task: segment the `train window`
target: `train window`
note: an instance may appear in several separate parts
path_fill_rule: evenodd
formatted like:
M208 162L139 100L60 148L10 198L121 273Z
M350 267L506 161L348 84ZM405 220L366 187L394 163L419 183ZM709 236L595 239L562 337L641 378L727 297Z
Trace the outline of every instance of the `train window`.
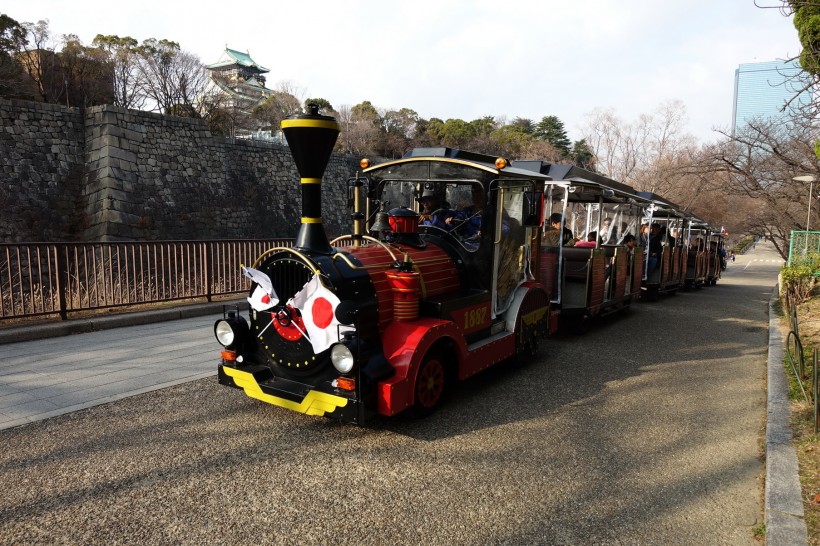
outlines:
M451 222L452 232L467 251L476 251L479 246L482 232L485 228L483 224L483 210L486 203L486 197L481 186L477 184L456 184L448 186L447 199L456 214Z
M640 220L637 209L632 205L621 203L587 203L575 202L568 204L565 224L572 232L576 240L587 241L594 241L599 245L619 245L627 234L638 235Z
M614 245L620 244L625 236L629 234L635 236L638 232L638 222L637 211L634 207L624 204L604 204L600 220L600 235L599 239L601 244Z
M416 194L416 183L408 181L386 181L382 189L381 198L385 212L398 207L404 207L416 210L417 207L414 198Z

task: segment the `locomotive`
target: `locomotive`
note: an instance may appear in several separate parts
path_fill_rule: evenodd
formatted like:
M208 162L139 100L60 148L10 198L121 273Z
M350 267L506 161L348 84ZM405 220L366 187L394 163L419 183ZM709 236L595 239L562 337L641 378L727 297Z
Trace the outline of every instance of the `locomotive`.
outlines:
M533 254L540 234L542 195L549 176L510 166L504 159L448 149L415 150L399 160L367 168L351 184L354 206L354 233L329 242L321 219L321 180L340 128L335 121L312 108L309 113L282 121L282 128L301 178L303 218L293 247L270 248L245 272L253 279L248 320L231 310L214 325L215 336L224 347L218 370L219 383L243 389L248 396L299 412L361 424L377 414L391 416L409 409L419 414L429 413L439 405L451 384L516 355L535 354L538 339L548 333L550 297L535 279ZM472 203L476 210L470 216L450 217L452 229L420 224L415 199L426 191L441 196L443 203ZM364 229L372 207L378 212L366 235Z
M300 177L303 215L293 247L271 247L243 271L252 280L247 319L231 308L214 324L214 335L223 347L217 377L221 384L243 390L250 397L298 412L362 425L377 416L392 416L406 411L423 417L440 406L453 384L492 366L535 356L540 340L557 330L559 321L571 319L582 325L594 317L621 310L637 300L647 280L643 250L624 243L655 205L629 187L577 167L534 161L509 163L507 159L448 148L417 148L399 159L375 165L363 160L361 171L349 181L349 201L352 205L353 232L330 241L322 224L321 181L339 132L339 124L312 105L307 113L284 120L281 125ZM546 216L560 218L559 230L590 233L590 243L573 248L549 241ZM676 278L683 283L686 266L678 257Z

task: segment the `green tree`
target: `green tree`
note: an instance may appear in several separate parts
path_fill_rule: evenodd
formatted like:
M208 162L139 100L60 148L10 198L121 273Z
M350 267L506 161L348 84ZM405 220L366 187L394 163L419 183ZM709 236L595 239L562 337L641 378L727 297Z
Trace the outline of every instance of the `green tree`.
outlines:
M424 131L417 135L417 139L423 139L423 142L417 142L417 146L442 146L442 133L444 125L444 121L439 118L432 118L424 123Z
M382 147L382 130L380 114L370 101L364 101L348 109L342 108L340 112L343 133L340 139L343 143L344 149L347 153L363 155L378 155L378 151Z
M353 106L351 110L352 115L358 120L378 126L380 123L379 119L380 117L377 110L370 101L365 101Z
M522 158L526 150L528 150L534 140L532 134L527 132L526 128L519 124L514 123L509 125L505 125L493 131L491 137L493 148L496 152L489 152L500 155L510 160Z
M56 52L56 48L50 32L48 20L41 20L36 23L26 22L22 24L26 30L29 47L27 51L21 53L20 59L25 71L34 83L35 93L38 99L47 103L59 103L65 91L64 81L59 72L59 60Z
M453 148L466 148L467 144L476 136L476 128L471 124L460 119L451 118L445 121L442 125L439 132L440 140L442 145Z
M397 110L391 110L386 112L381 118L383 133L383 141L379 155L396 158L401 157L406 150L411 147L411 143L416 133L419 116L417 112L408 108L404 108Z
M485 134L489 134L493 132L498 126L493 116L483 116L485 117L478 118L470 122L470 124L475 132L480 135Z
M474 135L465 146L469 150L482 153L491 154L498 154L494 147L495 145L492 138L493 133L499 126L493 116L485 116L469 122L470 127Z
M26 81L23 68L17 57L25 48L28 42L26 30L24 26L12 18L4 14L0 14L0 96L10 98L31 98L31 89Z
M301 106L298 98L291 94L283 91L274 91L261 103L253 109L252 113L254 118L261 122L264 128L274 131L278 131L282 120L290 116L301 112Z
M112 67L112 82L114 90L114 104L127 108L141 108L144 103L144 97L139 93L137 64L138 60L137 48L138 44L137 40L129 36L121 37L114 35L106 35L98 34L91 44L107 53L108 61Z
M789 0L785 2L794 14L793 23L798 32L799 39L803 47L800 57L800 64L804 70L816 76L820 76L820 2L815 2L800 0Z
M112 103L114 99L113 74L113 67L109 60L106 52L102 48L84 46L76 35L63 35L64 45L59 54L60 67L65 86L65 104L71 106L80 106L85 107Z
M804 72L782 77L784 81L779 83L786 83L793 92L786 105L795 116L814 117L819 105L818 96L816 91L820 82L820 2L813 0L781 0L780 12L785 16L793 16L793 23L798 33L799 39L803 48L799 56L799 61ZM808 95L812 97L808 104L804 104L803 98Z
M11 55L22 51L27 43L26 32L24 26L12 18L5 14L0 14L0 52Z
M530 135L534 134L535 130L535 126L534 122L530 119L526 118L516 117L510 125L516 127L522 132Z
M574 142L570 156L572 160L577 166L590 170L595 170L595 157L592 149L588 144L585 139L582 139Z
M567 135L563 122L555 115L543 117L540 122L536 125L533 134L538 139L550 143L553 147L557 149L565 156L570 156L570 150L571 142Z
M138 84L140 91L146 99L155 104L155 109L165 113L173 108L177 102L173 83L174 73L173 62L180 49L179 44L166 39L158 40L151 38L143 41L141 45L136 48L136 52L139 56L139 61L137 66L138 76Z
M315 104L319 106L319 110L320 114L327 115L334 111L332 104L327 100L323 98L309 98L304 100L304 111L308 111L308 104Z

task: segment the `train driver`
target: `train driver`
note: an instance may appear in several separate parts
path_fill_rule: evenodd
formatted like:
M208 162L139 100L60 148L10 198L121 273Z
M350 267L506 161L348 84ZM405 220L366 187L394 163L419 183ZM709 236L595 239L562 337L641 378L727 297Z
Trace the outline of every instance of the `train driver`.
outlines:
M454 211L450 210L447 203L442 203L441 196L433 189L425 189L422 194L417 200L420 204L422 208L420 212L419 221L420 225L433 226L443 229L448 229L447 219L457 215Z
M484 208L485 195L482 187L478 185L471 186L472 204L464 208L456 215L445 220L446 224L457 231L464 239L473 239L478 237L481 232L482 213Z

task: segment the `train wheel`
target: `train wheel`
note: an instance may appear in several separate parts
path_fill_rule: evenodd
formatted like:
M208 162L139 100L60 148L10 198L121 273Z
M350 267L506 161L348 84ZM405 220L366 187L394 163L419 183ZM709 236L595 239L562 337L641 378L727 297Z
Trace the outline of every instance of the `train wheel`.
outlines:
M529 363L537 356L538 350L538 330L534 325L521 331L515 356L510 360L516 365L525 365ZM524 328L520 323L519 321L519 328Z
M659 297L659 290L657 286L648 286L646 290L643 295L645 295L647 301L654 302L658 301Z
M435 411L442 401L446 392L447 382L447 375L445 365L441 357L438 353L433 352L426 355L419 369L416 380L415 389L415 405L414 407L416 416L425 416Z
M576 317L572 320L572 330L573 334L578 335L583 335L587 333L590 329L591 325L591 317L585 314L580 316Z
M524 348L524 352L528 357L533 358L537 356L538 352L538 337L536 329L534 327L530 327L526 333L527 340Z

